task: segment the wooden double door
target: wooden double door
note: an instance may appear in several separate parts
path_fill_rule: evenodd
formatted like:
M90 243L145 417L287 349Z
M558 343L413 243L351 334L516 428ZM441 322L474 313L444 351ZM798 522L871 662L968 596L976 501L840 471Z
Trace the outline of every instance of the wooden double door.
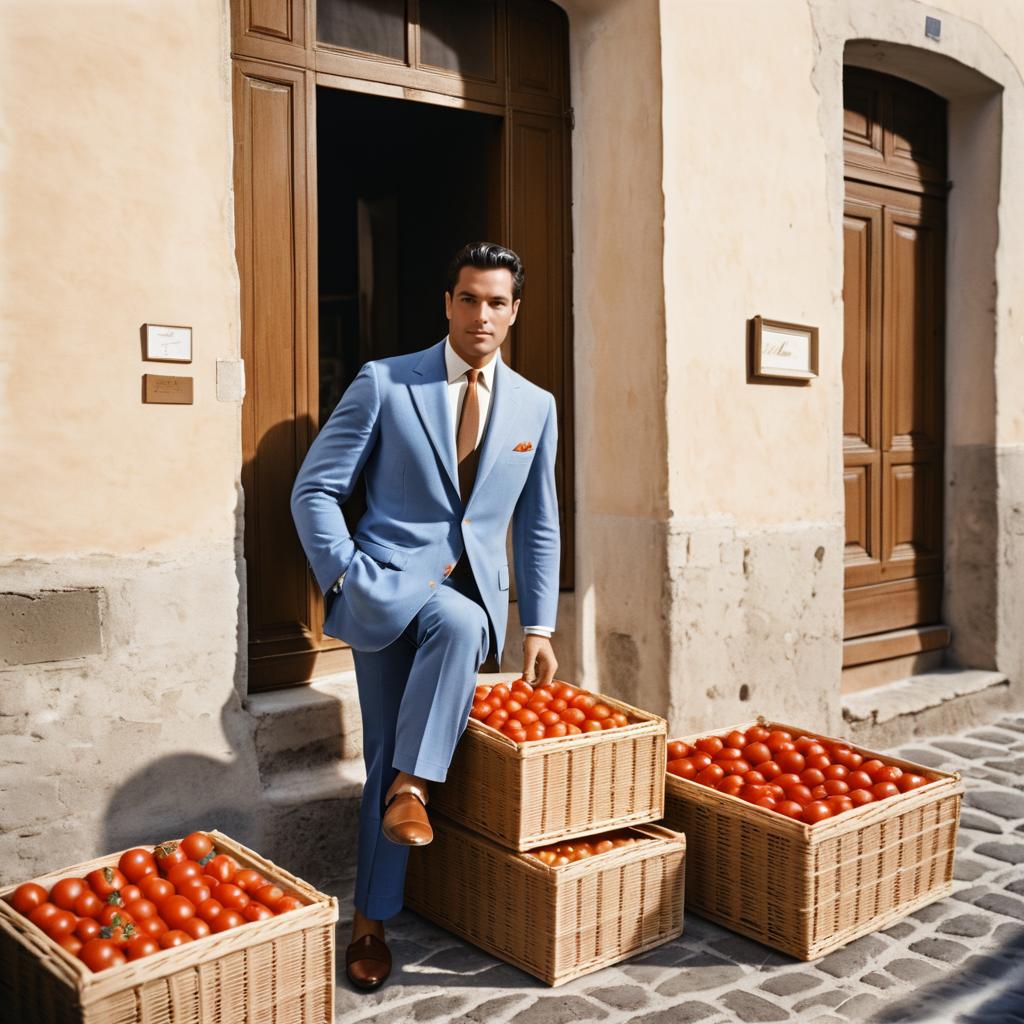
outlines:
M322 634L322 599L295 532L288 503L295 475L320 426L365 361L424 348L443 338L445 273L449 257L465 242L486 238L512 246L524 259L526 279L520 316L501 353L506 362L557 397L560 442L556 469L562 536L561 588L570 590L574 576L570 186L570 129L567 22L563 10L545 0L258 0L232 0L233 94L237 255L241 281L241 319L248 392L242 409L250 691L287 686L352 666L347 646ZM343 509L352 529L362 509L358 492Z
M885 648L885 636L941 624L943 575L945 237L946 233L946 103L931 92L889 76L847 67L845 79L844 338L844 468L846 511L845 589L845 639L877 636L872 661L920 647Z

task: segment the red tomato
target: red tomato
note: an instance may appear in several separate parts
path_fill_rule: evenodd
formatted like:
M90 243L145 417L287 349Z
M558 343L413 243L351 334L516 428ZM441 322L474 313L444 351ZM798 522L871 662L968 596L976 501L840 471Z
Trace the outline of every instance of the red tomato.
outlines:
M690 748L684 741L678 740L674 740L667 743L667 760L678 760L689 756L690 752Z
M697 749L712 756L722 750L725 745L721 739L715 736L701 738L697 740L695 745Z
M104 899L112 893L121 889L128 884L124 875L118 869L107 866L88 873L87 880L91 888L100 898Z
M248 921L258 921L271 919L275 916L273 911L256 901L251 901L242 911L243 917Z
M817 768L810 767L804 769L799 776L802 783L808 786L813 787L823 784L826 778L823 772Z
M176 947L194 941L191 935L180 929L166 931L159 939L159 944L161 948L166 949Z
M853 801L846 795L834 795L827 798L826 802L833 812L833 816L853 809L854 805Z
M504 708L499 708L492 712L484 721L485 724L493 728L500 730L507 722L509 713Z
M873 780L876 774L880 769L885 767L884 763L881 760L875 759L867 760L860 766L862 771L869 775Z
M825 801L815 801L806 805L803 809L802 816L803 821L810 824L820 821L833 816L833 810Z
M823 753L805 753L805 764L807 768L817 769L822 771L830 766L831 762L827 755Z
M841 780L845 781L850 772L847 767L841 764L832 763L824 770L824 774L827 780Z
M771 731L765 741L771 749L774 743L780 743L784 742L791 743L793 740L793 736L789 731L776 729Z
M804 754L805 758L813 756L827 755L826 749L821 743L814 739L809 737L802 737L797 742L797 749Z
M692 761L688 757L670 761L666 764L666 771L671 774L684 779L693 779L697 773Z
M611 717L613 711L608 705L601 703L596 703L594 706L586 710L585 714L588 719L602 721Z
M702 750L698 750L690 755L690 759L698 771L702 770L712 763L712 755Z
M485 720L494 710L491 705L484 702L475 702L472 707L469 714L470 718L480 721Z
M127 958L113 941L101 939L92 939L84 943L78 955L90 970L98 972L114 966L118 966L127 962Z
M811 791L806 785L800 784L785 787L786 797L804 805L811 803L813 799Z
M83 940L73 933L62 936L56 939L59 945L73 955L77 955L80 951L83 945Z
M719 762L741 759L742 755L742 749L733 747L724 747L713 756L714 761Z
M722 767L717 764L712 764L699 772L695 778L695 782L714 788L725 777L725 773Z
M517 711L511 716L524 725L529 725L540 720L537 713L527 708L523 708Z
M74 933L82 942L88 941L90 939L99 936L102 927L97 920L90 917L80 917L77 922Z
M111 926L118 918L123 924L134 923L134 917L124 908L112 905L106 905L102 911L98 919L99 923L103 926Z
M565 723L581 726L588 719L585 713L582 709L570 707L561 712L561 718ZM546 711L546 715L558 714L556 712L550 711Z
M616 711L615 710L611 716L611 720L615 725L617 727L624 727L628 725L629 721L627 717L624 713Z
M824 800L829 795L823 784L811 786L812 800Z
M201 879L204 872L202 867L196 861L185 860L174 865L167 870L166 875L167 880L172 883L177 891L181 890L184 883L191 879Z
M850 791L848 795L854 806L858 806L875 801L875 797L870 789L859 788Z
M250 897L239 887L231 883L221 883L214 892L213 896L223 907L238 910L242 910L250 901Z
M749 802L755 802L770 795L765 786L755 786L745 785L739 794L740 798Z
M51 938L58 939L73 933L77 924L77 919L74 914L66 910L60 909L48 921L44 929Z
M856 769L850 771L845 780L852 790L861 789L868 789L873 785L873 781L870 775L860 769Z
M771 735L771 731L761 725L755 725L747 730L747 734L748 740L752 743L765 743Z
M209 922L212 932L219 933L237 927L245 923L245 919L237 910L229 909L223 909Z
M172 929L180 928L181 923L196 915L196 907L190 900L181 895L174 895L165 898L157 904L159 915L166 924Z
M494 686L490 691L490 697L494 702L501 703L508 699L511 695L511 688L503 682Z
M776 784L782 786L785 790L794 785L803 785L802 781L799 775L794 773L784 773L776 776L772 781Z
M224 912L222 905L216 900L211 897L195 908L196 915L211 925L215 918Z
M134 883L139 882L144 876L157 874L157 864L152 854L147 850L140 848L135 848L125 852L121 857L118 863L118 867L127 880Z
M748 739L746 733L736 730L732 730L724 739L726 747L737 748L742 751L742 748L748 745Z
M196 916L183 923L182 929L194 939L199 939L207 936L211 934L211 930L209 924L200 917Z
M746 783L752 785L765 785L768 781L762 773L755 769L751 769L743 774Z
M716 762L727 774L745 775L751 770L748 762L741 758Z
M897 786L901 792L907 792L925 785L929 782L927 779L921 775L908 772L904 772L896 782Z
M548 708L559 713L567 709L569 703L564 700L556 697L549 701ZM588 718L591 717L588 713Z
M136 923L136 927L140 933L144 933L154 938L157 938L169 929L167 925L159 916L141 918Z
M531 702L522 702L509 697L500 707L507 712L511 716L522 709ZM491 706L497 709L499 706L493 702Z
M883 765L874 775L875 782L896 782L902 777L903 773L902 769L894 765Z
M137 922L142 918L155 916L157 913L157 906L151 901L143 897L125 905L125 911Z
M558 722L550 726L544 727L544 738L561 737L568 734L568 725L564 722Z
M580 693L570 701L570 705L585 712L594 706L597 702L596 698L591 694L587 693Z
M474 696L474 703L480 702L489 694L491 687L482 684L475 687Z
M89 889L84 879L71 877L60 880L52 887L48 899L63 910L68 911L73 910L77 898Z
M155 876L146 876L140 881L139 886L145 898L155 902L174 894L176 890L172 883L163 878Z
M576 687L566 683L562 683L554 689L554 693L556 698L562 699L568 702L574 699L580 692Z
M188 859L184 851L176 841L167 841L155 847L153 853L154 858L160 872L166 876L171 867Z
M731 795L737 796L744 787L745 783L743 777L739 775L734 774L732 775L727 775L717 786L718 791Z
M776 755L775 760L783 771L787 773L800 773L806 768L804 756L796 750L785 750Z
M803 806L798 802L791 800L782 800L776 803L775 810L780 813L792 819L800 820L802 816Z
M755 805L766 809L773 810L777 810L777 801L771 796L766 795L753 801Z
M300 900L292 896L286 896L278 901L273 910L278 914L282 914L302 907L303 905Z
M142 892L138 885L130 884L120 890L120 895L121 899L125 905L129 902L142 898Z
M573 724L568 724L568 735L578 735L582 733L582 729L578 726Z
M766 744L762 742L754 742L746 745L742 750L743 757L751 764L757 766L763 763L771 760L772 754L770 750Z
M589 719L583 723L582 730L584 732L592 732L603 731L601 723L595 720Z
M48 928L50 923L56 915L63 912L53 903L47 901L38 905L29 912L27 916L32 923L45 932Z
M849 793L849 786L843 779L827 779L824 785L824 789L829 796L845 795Z
M144 933L129 940L123 948L128 961L134 961L159 952L161 947L155 938Z
M221 882L233 882L235 876L240 868L239 864L229 855L222 854L213 858L206 867L206 873L216 878Z
M896 795L900 792L894 782L886 781L876 783L870 789L878 800L892 796Z
M200 903L209 898L213 895L212 888L200 879L191 879L182 885L178 890L179 894L185 897L196 906ZM216 883L219 885L225 883Z
M544 739L546 735L546 727L540 720L525 727L525 731L522 735L526 741L536 741Z
M258 872L252 869L243 869L237 872L233 883L244 891L249 892L256 890L266 884L266 879Z
M26 916L37 907L49 901L47 890L38 884L29 882L19 885L14 891L11 897L11 904L15 910Z

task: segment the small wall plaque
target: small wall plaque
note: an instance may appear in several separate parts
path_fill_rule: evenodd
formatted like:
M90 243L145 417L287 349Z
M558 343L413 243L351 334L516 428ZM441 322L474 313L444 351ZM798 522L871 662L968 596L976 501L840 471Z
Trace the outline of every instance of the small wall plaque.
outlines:
M807 382L818 376L818 328L781 321L770 320L757 315L753 320L750 373L753 379L762 380L780 379Z
M192 327L149 324L144 324L143 331L144 360L181 363L190 363L192 359Z
M143 399L144 403L165 404L193 404L193 379L190 377L143 374Z

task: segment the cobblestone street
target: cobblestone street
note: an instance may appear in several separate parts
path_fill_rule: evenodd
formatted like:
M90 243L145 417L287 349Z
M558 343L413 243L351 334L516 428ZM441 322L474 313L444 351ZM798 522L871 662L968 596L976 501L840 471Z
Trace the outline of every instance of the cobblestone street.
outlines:
M794 1021L962 1022L1002 1024L1024 1020L1024 716L1008 716L994 726L972 729L960 735L913 741L891 752L931 767L961 771L967 786L961 819L953 896L923 909L884 931L864 937L813 964L804 964L687 913L682 937L647 953L552 989L406 910L388 924L388 938L396 965L384 988L366 995L353 991L344 975L344 952L350 929L351 891L340 893L342 919L338 933L337 1022L455 1022L499 1024L566 1024L571 1021L636 1022L640 1024Z

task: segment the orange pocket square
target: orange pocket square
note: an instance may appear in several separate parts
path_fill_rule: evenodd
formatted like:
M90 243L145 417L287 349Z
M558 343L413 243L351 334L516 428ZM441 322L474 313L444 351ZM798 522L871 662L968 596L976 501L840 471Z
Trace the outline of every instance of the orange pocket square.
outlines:
M533 447L532 442L524 441L517 444L513 450L517 452L523 452L527 451L532 450Z

